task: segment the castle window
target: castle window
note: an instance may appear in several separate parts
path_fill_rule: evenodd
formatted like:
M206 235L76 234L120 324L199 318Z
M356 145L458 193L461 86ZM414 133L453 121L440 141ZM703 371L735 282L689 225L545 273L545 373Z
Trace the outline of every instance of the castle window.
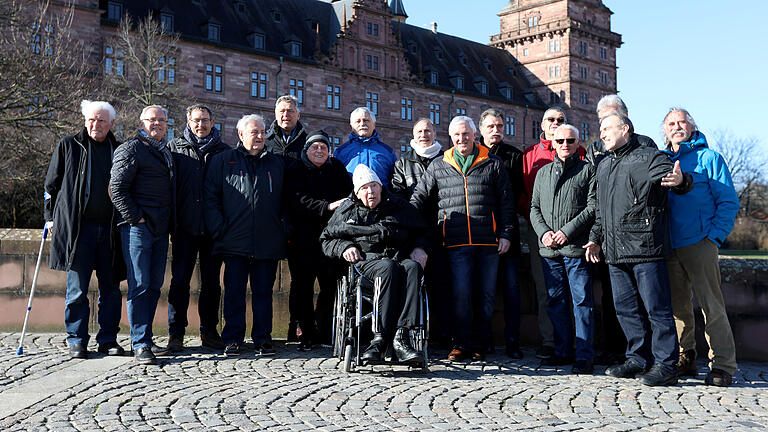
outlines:
M257 33L253 33L252 36L253 42L252 42L254 50L255 49L260 50L264 50L265 48L265 37L263 34Z
M587 123L582 123L581 126L580 134L580 138L582 141L586 141L589 137L590 133L589 132L589 124Z
M412 103L413 105L412 99L406 98L401 98L401 120L412 120L412 110L413 112Z
M122 18L123 12L123 7L122 3L117 2L113 1L109 1L107 11L107 19L111 21L118 21Z
M267 96L268 75L266 73L262 73L253 72L251 75L251 96L257 98L265 99Z
M210 64L206 64L206 69L204 79L204 86L206 91L222 92L223 88L223 67L219 65Z
M327 103L326 105L327 109L331 109L338 110L340 109L340 88L341 87L337 86L327 85Z
M552 78L559 77L560 75L560 66L558 65L551 65L553 66L549 66L549 77Z
M554 39L556 40L551 40L549 43L549 52L551 53L556 52L560 52L560 40L558 39Z
M587 56L588 52L588 47L587 43L583 41L579 41L578 46L578 52L580 55Z
M514 136L515 134L515 118L512 116L508 116L506 117L505 128L505 134L509 136Z
M430 104L430 119L433 123L435 125L439 125L440 123L440 105L438 104Z
M607 84L608 79L608 75L607 72L603 71L600 71L600 80L602 84Z
M463 115L461 116L466 116L467 110L466 112L466 108L457 108L456 111L456 115L458 116Z
M175 83L176 67L176 59L172 57L165 58L164 56L159 58L160 67L158 71L158 81L163 82L167 81L170 85Z
M174 30L174 16L171 14L166 13L162 13L160 16L160 22L163 29L167 32L173 32Z
M430 84L435 85L439 84L438 83L438 73L435 71L431 71L429 76L430 78Z
M377 36L379 35L379 28L378 24L368 22L366 28L366 32L368 35Z
M289 82L289 94L297 98L299 106L304 104L304 80L290 79Z
M523 51L523 56L528 56L529 54L529 50L528 48L524 48Z
M366 106L374 115L378 115L378 103L379 97L378 93L366 92Z
M601 60L602 59L607 59L608 55L607 53L607 49L604 47L600 47L599 51Z
M579 69L579 75L581 79L587 79L588 77L588 71L586 67L582 66L580 66Z

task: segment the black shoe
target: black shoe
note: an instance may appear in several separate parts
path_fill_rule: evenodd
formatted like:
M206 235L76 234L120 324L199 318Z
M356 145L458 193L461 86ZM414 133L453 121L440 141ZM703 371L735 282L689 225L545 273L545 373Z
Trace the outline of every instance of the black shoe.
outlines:
M155 355L165 355L169 352L168 348L157 345L153 343L151 347L151 352Z
M553 357L555 353L554 347L550 346L543 345L537 349L535 354L537 358L542 359L547 359Z
M516 343L514 344L510 344L506 346L506 354L509 358L516 359L523 359L524 355L522 351L519 349L519 345Z
M541 365L546 366L561 366L571 364L573 363L573 357L563 357L554 355L550 357L542 359Z
M104 344L99 344L98 348L98 352L110 356L122 356L125 354L125 350L116 342L109 342Z
M156 364L156 358L152 351L151 347L140 347L135 350L135 360L140 364L152 365Z
M572 373L577 375L582 374L593 374L594 370L593 363L587 360L577 360L572 367Z
M423 355L419 352L415 350L412 344L409 330L403 327L399 327L396 332L393 341L393 349L398 360L402 362L422 363L424 360Z
M225 348L225 345L217 331L214 328L213 330L201 329L200 332L201 345L204 347L220 350Z
M312 350L313 346L312 342L311 341L307 339L303 339L299 344L298 348L297 349L298 351L307 352Z
M70 357L77 359L88 359L88 353L87 349L85 345L81 343L73 343L70 347Z
M239 356L241 353L241 345L238 343L231 343L226 345L224 349L224 355L229 357L230 356Z
M484 352L476 351L477 352L473 352L471 358L472 361L478 361L480 362L485 361L485 357L486 357Z
M382 360L384 352L386 348L386 341L381 333L374 333L374 336L369 345L364 352L360 358L364 361L368 361L379 362Z
M184 346L184 335L170 335L167 347L167 352L179 352L183 350Z
M271 356L275 355L276 352L271 342L264 342L258 345L257 345L256 349L259 355L262 356Z
M678 370L676 366L670 366L659 364L654 364L647 373L640 376L640 382L645 385L650 386L669 386L677 384L678 380Z
M606 375L618 378L634 378L638 374L644 373L646 370L646 368L628 359L622 364L609 367L605 370Z

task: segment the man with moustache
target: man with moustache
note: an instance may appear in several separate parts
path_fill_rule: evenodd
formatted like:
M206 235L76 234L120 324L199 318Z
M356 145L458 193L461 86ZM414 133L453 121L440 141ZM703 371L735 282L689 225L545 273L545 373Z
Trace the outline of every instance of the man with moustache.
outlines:
M521 359L523 354L519 347L520 307L520 295L518 277L518 272L520 253L520 243L519 224L516 213L512 219L514 226L513 236L510 241L510 251L500 256L497 284L503 295L504 303L504 316L505 326L504 330L505 350L507 356L513 359ZM504 142L504 115L501 111L494 109L488 109L481 114L479 126L483 144L490 149L490 154L498 156L502 161L509 177L513 200L516 204L523 190L522 152L513 146Z
M152 343L152 324L164 279L167 260L168 237L174 226L175 186L175 174L172 155L167 146L166 136L167 126L167 109L151 104L143 109L140 118L141 124L136 137L119 146L115 152L111 172L110 189L113 203L120 215L120 227L123 253L127 268L128 283L127 310L130 326L131 343L135 353L135 360L141 364L156 364L155 352L165 351Z
M357 164L363 164L372 169L383 183L385 188L389 187L395 162L397 157L393 149L382 141L376 129L376 117L367 107L358 107L350 113L350 125L353 130L348 141L336 149L334 156L342 162L351 176Z
M64 320L71 357L83 359L88 357L87 345L90 338L88 331L90 313L88 290L92 272L96 272L98 283L98 332L96 336L98 352L110 355L124 355L124 349L116 342L121 312L121 294L118 282L125 278L118 233L114 229L117 217L107 192L114 151L120 144L110 130L114 124L116 111L108 102L82 100L81 107L85 126L78 134L62 138L53 152L44 184L45 190L44 218L52 234L49 263L53 270L67 271Z

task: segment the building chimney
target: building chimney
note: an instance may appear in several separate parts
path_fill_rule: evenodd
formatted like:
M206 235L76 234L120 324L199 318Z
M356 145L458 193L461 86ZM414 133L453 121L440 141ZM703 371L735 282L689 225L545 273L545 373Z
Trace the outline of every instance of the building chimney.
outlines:
M430 24L431 30L433 33L437 34L437 22L431 22Z

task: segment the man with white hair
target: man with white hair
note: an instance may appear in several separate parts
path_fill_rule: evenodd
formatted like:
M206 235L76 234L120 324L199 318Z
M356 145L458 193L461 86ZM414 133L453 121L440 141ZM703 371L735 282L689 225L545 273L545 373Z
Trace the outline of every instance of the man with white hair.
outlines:
M250 114L242 117L237 124L239 141L236 147L218 154L211 160L207 171L204 189L204 219L208 231L214 239L213 254L223 256L225 265L223 314L225 323L221 336L225 346L224 355L237 356L241 354L246 328L246 287L250 278L253 319L251 338L259 355L266 356L276 354L271 340L272 324L272 288L276 275L278 261L286 256L286 235L282 216L283 188L285 164L282 158L265 150L265 121L260 115Z
M108 189L113 153L120 144L110 130L115 120L115 109L107 102L82 100L81 107L85 127L77 134L63 138L54 149L45 180L45 194L44 217L51 232L50 265L53 270L67 271L64 318L71 358L88 358L88 330L90 315L88 288L92 273L96 271L99 293L98 332L96 336L99 352L109 355L124 355L124 350L116 342L121 312L121 294L118 282L125 278L118 237L115 229L116 215L108 194Z
M530 219L537 236L548 296L547 310L555 332L556 351L553 357L542 360L542 364L556 366L569 364L575 360L572 369L573 374L591 374L593 370L593 340L594 322L592 284L592 277L583 247L588 241L590 229L594 221L596 198L595 167L579 158L577 151L580 145L578 129L565 123L556 129L553 141L557 154L554 161L541 169L536 176L531 204ZM572 315L568 299L572 301ZM574 323L576 337L574 350Z
M721 289L721 278L718 260L718 250L733 227L740 205L726 162L720 154L709 148L706 138L698 129L694 120L687 110L680 108L671 108L661 125L665 136L666 153L672 161L679 162L681 169L692 174L695 186L693 190L685 195L669 194L671 257L667 262L670 276L672 305L680 344L678 366L681 375L697 376L696 358L695 323L692 301L692 289L695 294L704 316L706 338L710 346L710 371L705 379L706 384L724 387L730 385L737 368L735 344L728 318Z
M628 117L628 108L622 99L617 94L610 94L602 97L598 102L596 110L600 122L609 113L616 112ZM607 152L604 144L601 139L597 139L589 145L584 159L596 166L597 166L601 160L607 156ZM645 146L654 148L658 148L653 139L647 136L639 134L634 134L641 146Z
M358 164L364 164L373 170L381 180L385 188L389 187L395 162L397 157L393 149L382 141L376 129L376 117L367 107L358 107L350 113L350 125L353 130L348 141L336 149L333 155L343 163L351 175Z
M135 360L141 364L156 364L155 354L165 350L153 344L152 325L165 275L170 231L174 229L175 175L172 155L167 146L166 134L167 128L167 110L161 106L151 105L143 109L140 116L140 126L136 137L124 143L115 151L110 182L110 192L115 207L121 216L119 223L123 254L127 269L128 290L127 295L127 311L130 327L131 342L135 355Z
M514 202L507 173L501 160L490 153L487 147L474 144L477 130L471 118L464 116L453 117L449 127L449 133L454 146L444 152L443 157L431 163L414 191L411 202L440 229L449 260L453 289L455 332L454 347L447 358L451 361L462 361L468 359L483 361L490 344L490 320L493 313L499 257L509 250L514 228ZM426 214L436 201L438 210L437 214Z

